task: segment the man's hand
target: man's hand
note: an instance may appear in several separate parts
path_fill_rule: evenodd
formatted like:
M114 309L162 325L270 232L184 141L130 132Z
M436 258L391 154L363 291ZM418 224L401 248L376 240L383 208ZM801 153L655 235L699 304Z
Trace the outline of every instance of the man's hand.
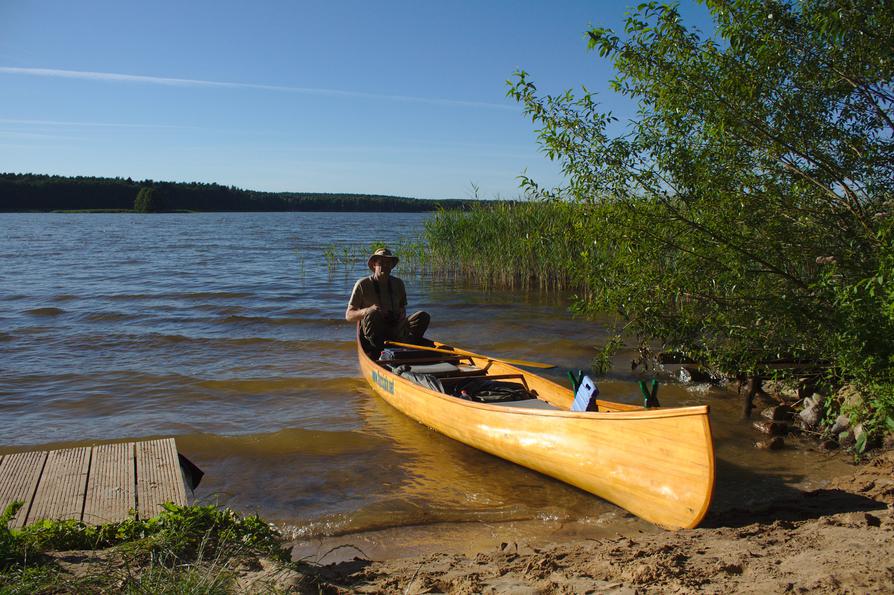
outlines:
M349 306L345 314L346 321L355 322L361 320L365 316L380 310L379 305L373 305L363 309L356 308Z

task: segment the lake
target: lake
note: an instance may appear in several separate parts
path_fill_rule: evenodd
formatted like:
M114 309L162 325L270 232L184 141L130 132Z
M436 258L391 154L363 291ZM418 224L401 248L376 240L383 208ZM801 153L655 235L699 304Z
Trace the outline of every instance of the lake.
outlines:
M564 521L634 522L615 507L570 486L456 443L406 418L376 397L359 373L352 326L343 319L353 281L367 273L365 256L330 269L323 254L326 247L353 248L417 237L428 214L346 213L206 213L198 214L0 214L0 453L173 435L180 450L208 474L194 496L201 501L225 504L290 525L295 536L304 538L441 522ZM586 368L607 332L605 323L571 318L565 296L517 292L485 292L449 279L402 273L400 264L394 273L406 280L411 310L425 309L433 315L429 336L479 352L558 364L546 374L566 384L567 369ZM715 501L731 504L759 499L771 485L814 487L841 470L841 461L806 447L774 453L754 450L750 422L738 420L739 402L730 390L670 383L661 388L662 405L711 404L719 473ZM603 399L638 403L637 374L629 366L634 352L625 349L615 358L613 370L600 384Z

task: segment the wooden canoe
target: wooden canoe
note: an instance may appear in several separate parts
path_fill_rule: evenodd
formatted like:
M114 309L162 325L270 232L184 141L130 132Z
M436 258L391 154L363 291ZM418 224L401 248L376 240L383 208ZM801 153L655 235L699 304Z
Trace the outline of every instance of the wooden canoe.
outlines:
M714 454L707 406L644 409L638 406L598 400L598 412L570 412L574 396L571 390L542 377L500 361L468 356L464 363L481 369L480 373L527 385L538 399L508 403L479 403L432 390L393 373L390 368L369 357L358 337L357 345L361 372L376 393L402 413L455 440L571 484L611 502L648 521L670 529L693 528L702 520L710 504L714 483ZM444 344L434 343L437 348L452 350Z

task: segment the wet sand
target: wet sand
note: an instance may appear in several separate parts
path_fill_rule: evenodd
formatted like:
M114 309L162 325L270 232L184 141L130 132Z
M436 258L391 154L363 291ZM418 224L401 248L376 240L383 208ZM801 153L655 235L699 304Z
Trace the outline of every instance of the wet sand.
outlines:
M700 529L664 531L618 512L624 522L606 522L613 534L601 534L599 523L523 523L431 525L342 536L332 540L298 543L293 557L321 564L307 567L334 592L477 593L515 593L820 592L890 592L894 583L894 452L888 452L817 489L799 490L790 488L767 494L764 501L712 508Z

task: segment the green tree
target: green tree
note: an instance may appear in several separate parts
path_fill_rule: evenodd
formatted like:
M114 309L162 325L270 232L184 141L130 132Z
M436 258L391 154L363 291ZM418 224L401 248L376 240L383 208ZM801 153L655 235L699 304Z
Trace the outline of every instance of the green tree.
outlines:
M894 254L890 219L894 170L892 136L894 13L888 3L866 0L782 2L771 0L706 1L717 28L713 39L685 26L676 6L642 3L626 20L623 35L598 27L588 32L590 48L613 61L617 74L611 88L638 102L637 118L625 125L601 110L592 92L540 96L528 73L518 71L509 91L539 127L538 134L546 155L560 162L568 185L549 190L524 177L523 186L536 197L579 200L589 211L591 242L582 245L579 267L585 271L591 297L580 306L591 311L617 311L628 331L729 371L753 371L769 358L796 357L829 362L845 375L859 376L866 382L894 383L894 279L888 274Z
M144 186L138 192L134 202L134 211L144 213L156 213L164 210L164 202L160 193L156 188Z

